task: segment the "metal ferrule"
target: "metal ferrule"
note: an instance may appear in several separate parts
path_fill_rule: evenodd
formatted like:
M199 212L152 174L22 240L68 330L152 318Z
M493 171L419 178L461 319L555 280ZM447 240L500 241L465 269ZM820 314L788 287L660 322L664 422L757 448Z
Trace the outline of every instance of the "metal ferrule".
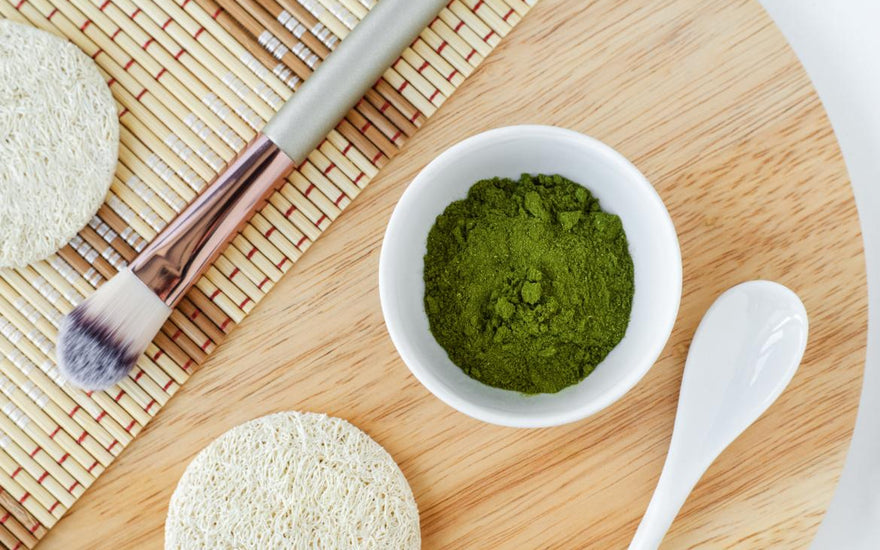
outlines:
M132 272L149 287L170 307L174 307L188 290L211 264L254 212L265 204L272 192L276 190L295 167L294 162L261 132L227 166L201 195L172 221L139 255L130 265Z

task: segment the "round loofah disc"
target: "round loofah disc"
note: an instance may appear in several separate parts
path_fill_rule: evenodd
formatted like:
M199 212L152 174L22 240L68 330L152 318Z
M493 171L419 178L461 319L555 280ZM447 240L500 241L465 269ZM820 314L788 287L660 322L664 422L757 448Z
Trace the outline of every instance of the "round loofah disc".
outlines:
M344 420L313 413L285 412L259 418L232 429L203 449L188 466L172 496L165 527L165 549L234 549L382 549L407 550L421 547L418 510L409 485L391 456L367 435Z
M117 164L119 129L116 105L110 91L93 60L68 41L38 29L6 20L0 20L0 267L19 266L47 257L68 242L96 213L108 191Z

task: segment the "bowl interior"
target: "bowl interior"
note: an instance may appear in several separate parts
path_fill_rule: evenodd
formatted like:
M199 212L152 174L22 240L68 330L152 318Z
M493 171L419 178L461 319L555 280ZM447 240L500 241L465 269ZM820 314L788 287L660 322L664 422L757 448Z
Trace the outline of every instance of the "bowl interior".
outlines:
M602 143L572 131L542 126L518 126L495 130L469 138L443 153L423 170L404 193L391 218L383 245L380 263L380 289L383 311L390 335L404 362L427 388L450 405L481 420L511 426L546 426L572 421L594 413L620 397L644 375L662 351L676 317L681 290L681 262L677 238L668 213L654 189L631 163ZM424 287L423 270L427 236L436 218L450 202L463 198L474 182L495 176L517 178L523 172L561 175L587 187L599 200L603 210L621 216L635 267L635 292L630 322L624 339L584 381L557 393L528 396L490 387L468 377L452 362L430 333L428 319L423 306Z

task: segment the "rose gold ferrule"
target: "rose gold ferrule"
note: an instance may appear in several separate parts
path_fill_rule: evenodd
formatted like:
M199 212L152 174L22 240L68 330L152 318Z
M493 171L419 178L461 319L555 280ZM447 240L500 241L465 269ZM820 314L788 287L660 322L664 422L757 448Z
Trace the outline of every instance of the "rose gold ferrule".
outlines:
M226 167L202 194L173 220L139 255L130 265L132 272L149 287L170 307L174 307L214 260L255 211L263 205L295 167L293 161L263 134L259 133Z

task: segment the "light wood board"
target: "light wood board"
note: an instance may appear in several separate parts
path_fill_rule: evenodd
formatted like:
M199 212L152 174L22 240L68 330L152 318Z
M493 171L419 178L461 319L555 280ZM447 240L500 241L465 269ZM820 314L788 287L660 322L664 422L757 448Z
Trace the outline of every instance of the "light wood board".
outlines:
M399 461L420 505L424 548L624 548L633 534L659 474L668 445L687 346L703 312L721 291L746 279L777 279L800 294L810 315L812 333L803 365L778 402L721 456L698 485L666 539L664 548L804 548L809 544L831 498L847 450L856 411L864 357L866 310L864 263L857 215L843 162L825 113L801 66L756 1L543 0L354 203L49 534L39 548L161 548L167 502L188 461L211 440L236 424L284 408L319 411L348 419L379 441ZM661 193L679 233L684 264L684 294L674 333L656 365L629 395L594 417L561 428L519 431L480 423L450 409L421 387L396 355L382 321L377 288L377 267L382 234L395 202L418 170L445 148L473 133L515 123L550 123L582 131L611 144L634 162Z

